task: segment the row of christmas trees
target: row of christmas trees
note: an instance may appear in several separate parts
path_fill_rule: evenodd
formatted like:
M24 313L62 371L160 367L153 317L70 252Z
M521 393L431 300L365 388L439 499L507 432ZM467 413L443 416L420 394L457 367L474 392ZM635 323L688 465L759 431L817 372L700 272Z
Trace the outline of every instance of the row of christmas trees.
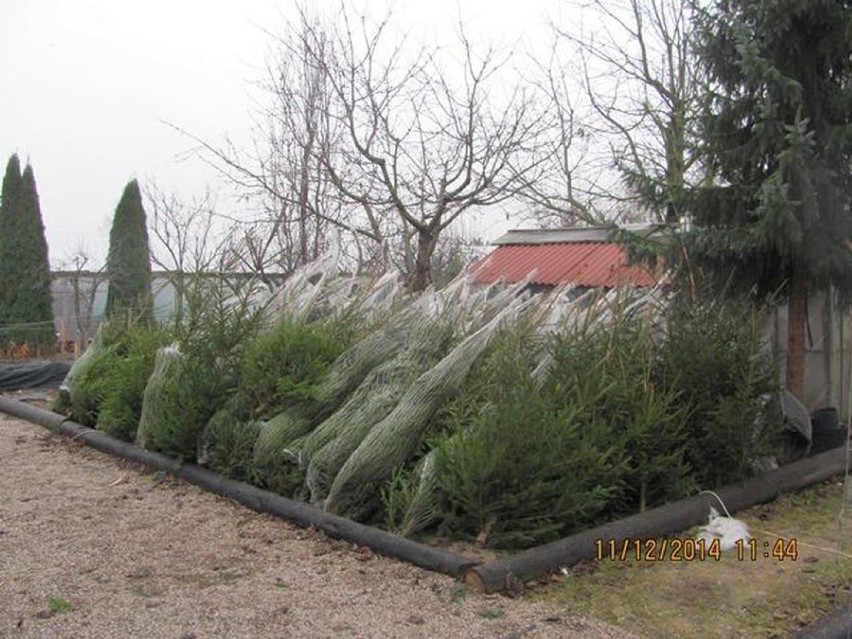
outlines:
M33 169L29 162L22 172L19 157L14 153L8 160L0 194L0 353L23 346L34 347L38 350L52 347L56 342L52 305L50 264L47 244ZM131 180L126 186L113 218L107 264L109 283L106 313L132 307L151 315L151 273L146 220L140 189L136 180Z

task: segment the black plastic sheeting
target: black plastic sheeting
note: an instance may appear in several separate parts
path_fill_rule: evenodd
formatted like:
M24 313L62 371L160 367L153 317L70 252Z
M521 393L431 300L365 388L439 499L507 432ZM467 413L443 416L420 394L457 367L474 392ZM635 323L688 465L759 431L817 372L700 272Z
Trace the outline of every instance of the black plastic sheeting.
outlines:
M66 376L71 367L72 362L34 362L18 364L0 364L0 391L35 390L48 390L58 388Z

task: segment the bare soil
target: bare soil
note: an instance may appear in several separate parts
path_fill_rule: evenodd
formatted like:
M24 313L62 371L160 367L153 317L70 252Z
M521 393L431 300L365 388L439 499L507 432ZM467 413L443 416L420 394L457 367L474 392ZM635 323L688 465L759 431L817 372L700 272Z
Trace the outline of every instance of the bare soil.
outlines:
M630 639L628 632L577 614L577 605L561 597L516 600L473 593L451 579L413 567L261 514L177 480L110 457L29 423L0 414L0 638L166 638L170 639L324 637L490 637L506 639L560 637Z

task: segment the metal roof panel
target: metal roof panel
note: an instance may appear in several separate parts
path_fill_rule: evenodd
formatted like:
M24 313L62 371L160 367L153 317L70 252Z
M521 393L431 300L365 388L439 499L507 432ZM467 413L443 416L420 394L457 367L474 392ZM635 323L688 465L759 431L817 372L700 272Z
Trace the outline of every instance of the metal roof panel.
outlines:
M519 282L529 277L531 282L536 284L553 285L568 283L591 287L615 287L625 285L649 287L657 284L657 278L642 265L629 265L624 249L619 244L608 242L572 242L568 243L529 244L509 244L498 246L494 251L471 267L475 280L484 283L490 283L501 280Z

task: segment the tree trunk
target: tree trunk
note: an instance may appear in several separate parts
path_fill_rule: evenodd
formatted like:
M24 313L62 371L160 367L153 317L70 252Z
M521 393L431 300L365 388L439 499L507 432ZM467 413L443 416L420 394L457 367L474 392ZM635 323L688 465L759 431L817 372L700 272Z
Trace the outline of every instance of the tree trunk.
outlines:
M673 107L666 133L666 171L667 203L664 222L675 225L680 220L684 186L685 162L685 120L682 104L678 100Z
M432 257L436 244L436 236L429 230L419 230L417 237L417 254L411 281L411 287L412 291L417 292L424 290L432 283L431 262Z
M175 289L175 307L174 322L178 325L182 324L184 312L185 288L186 287L184 270L182 264L176 276Z
M788 297L788 312L787 329L788 333L786 371L786 389L804 404L805 359L805 340L807 297L807 285L804 272L801 266L797 264L793 268L790 284L790 293Z
M309 253L308 236L308 226L307 221L310 214L310 209L308 204L310 196L310 168L311 154L313 150L314 140L314 132L312 127L308 123L309 131L308 140L304 147L301 160L300 173L299 198L298 212L299 218L298 222L299 234L299 265L306 264L311 261L312 257Z

